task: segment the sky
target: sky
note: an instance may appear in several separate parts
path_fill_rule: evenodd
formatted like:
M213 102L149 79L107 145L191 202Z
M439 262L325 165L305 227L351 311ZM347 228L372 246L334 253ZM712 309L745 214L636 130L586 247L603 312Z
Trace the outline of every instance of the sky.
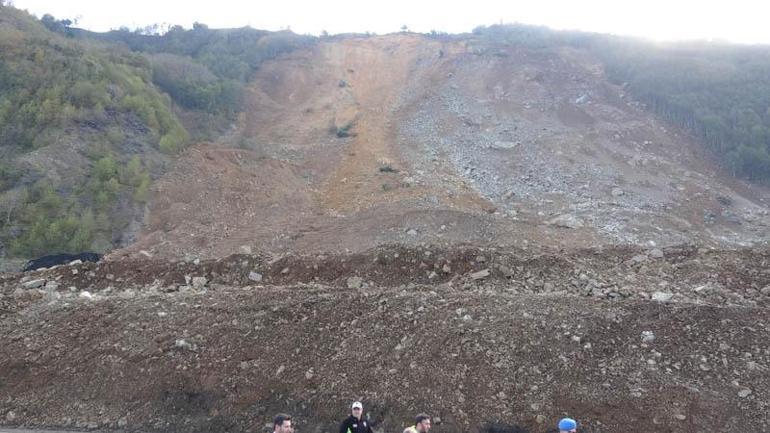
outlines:
M700 39L753 44L770 44L770 26L767 21L770 3L759 0L633 0L547 0L531 1L501 0L432 1L408 0L256 0L249 2L231 0L174 2L158 0L12 0L13 4L38 16L48 13L60 19L77 19L77 27L98 31L105 31L123 26L133 29L154 24L178 24L188 28L196 21L214 28L251 27L267 30L290 29L296 33L317 34L324 30L332 34L354 32L371 32L381 34L396 32L405 24L411 31L426 32L433 30L451 33L469 32L476 26L503 23L517 23L543 25L555 29L579 30L641 37L659 41Z

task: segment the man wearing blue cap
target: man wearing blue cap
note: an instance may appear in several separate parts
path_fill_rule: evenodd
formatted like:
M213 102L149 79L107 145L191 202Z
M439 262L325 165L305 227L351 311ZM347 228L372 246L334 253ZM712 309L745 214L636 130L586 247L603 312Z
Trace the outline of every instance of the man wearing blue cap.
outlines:
M558 428L560 433L573 433L577 432L577 423L574 419L570 418L562 418L558 424Z

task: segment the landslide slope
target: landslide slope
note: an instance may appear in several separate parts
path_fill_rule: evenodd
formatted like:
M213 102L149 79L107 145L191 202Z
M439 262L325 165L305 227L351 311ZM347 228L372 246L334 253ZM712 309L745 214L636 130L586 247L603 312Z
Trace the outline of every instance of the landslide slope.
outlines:
M655 117L621 87L608 82L601 63L590 51L568 46L533 48L522 45L493 46L472 37L434 38L409 33L383 36L330 38L265 63L255 74L238 127L218 142L192 148L157 185L143 236L124 254L134 254L141 250L170 257L218 257L247 248L274 251L361 251L384 243L423 243L527 246L533 244L576 246L619 244L667 245L690 242L715 246L764 245L768 239L768 189L730 178L713 163L693 136Z

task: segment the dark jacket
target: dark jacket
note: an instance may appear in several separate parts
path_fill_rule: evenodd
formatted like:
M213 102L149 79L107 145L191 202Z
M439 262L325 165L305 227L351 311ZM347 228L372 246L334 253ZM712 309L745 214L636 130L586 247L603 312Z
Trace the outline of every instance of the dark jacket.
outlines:
M343 421L340 426L339 433L372 433L372 429L370 423L363 415L360 421L352 415L351 415Z

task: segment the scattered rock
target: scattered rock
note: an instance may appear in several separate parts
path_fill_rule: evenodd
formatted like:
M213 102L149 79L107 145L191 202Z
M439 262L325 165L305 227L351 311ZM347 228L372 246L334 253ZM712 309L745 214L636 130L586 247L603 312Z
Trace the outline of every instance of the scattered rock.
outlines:
M661 249L655 248L656 249L652 249L649 253L649 256L655 259L660 259L664 258L664 253Z
M23 283L22 282L22 287L26 289L30 289L42 287L46 283L46 279L32 279L34 280L27 281Z
M574 229L581 228L584 226L584 222L574 215L570 214L564 214L556 217L552 219L547 221L547 224L558 227Z
M483 269L483 270L476 272L473 273L469 276L474 280L478 280L486 278L490 275L490 270L488 269Z
M646 255L640 254L641 255L636 255L629 260L632 264L636 264L643 263L647 261L648 261L648 257Z
M651 299L654 301L663 302L668 302L672 299L674 295L672 293L668 292L657 291L652 295Z
M175 347L181 349L192 351L196 351L197 350L197 346L193 343L190 342L185 339L177 339L175 342Z
M502 273L505 278L513 278L514 274L514 270L513 269L503 265L498 265L498 270ZM550 284L552 283L548 283L546 284Z
M587 94L583 94L575 100L575 104L578 105L580 105L588 103L590 100L590 96Z
M654 341L655 341L656 337L653 331L646 330L648 331L643 331L641 334L642 342L645 343L650 343Z
M360 289L363 283L363 279L362 278L357 276L352 276L354 277L349 277L346 282L349 289Z
M208 282L207 278L205 277L193 277L192 280L192 287L195 289L200 290L204 288Z
M620 188L616 187L611 190L611 195L614 197L619 197L625 195L625 191Z
M491 145L489 145L490 148L498 150L508 150L512 149L516 147L520 144L520 142L508 141L496 141Z
M738 396L741 398L745 398L752 394L752 390L748 389L743 389L738 392Z

